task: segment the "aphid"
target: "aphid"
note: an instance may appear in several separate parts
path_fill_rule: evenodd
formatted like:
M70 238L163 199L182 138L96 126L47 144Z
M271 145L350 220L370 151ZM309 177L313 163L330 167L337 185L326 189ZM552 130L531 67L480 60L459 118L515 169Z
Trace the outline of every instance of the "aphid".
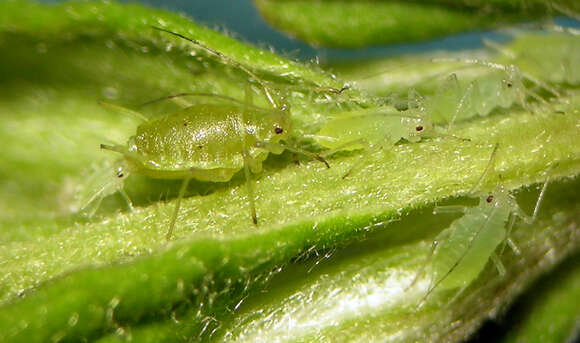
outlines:
M435 208L434 213L453 212L464 212L463 216L453 221L449 227L440 232L434 241L430 257L426 265L430 282L425 298L436 289L447 290L460 288L459 293L476 279L490 259L492 260L501 275L505 274L505 269L496 253L499 245L505 242L517 252L517 248L509 237L514 224L518 217L527 222L532 222L535 218L544 195L548 180L546 180L538 198L532 217L525 214L511 194L501 184L493 192L482 194L479 198L479 204L473 207L453 206ZM484 174L480 180L487 174L492 166L493 160L497 151L496 145ZM424 269L417 274L415 282Z
M235 66L241 69L260 85L268 102L272 105L273 109L266 109L255 106L251 103L251 88L246 86L246 99L242 101L222 95L195 93L185 93L180 95L207 97L216 101L215 103L196 104L173 113L162 115L149 119L140 113L114 105L106 105L142 119L143 123L139 125L134 136L130 137L126 145L110 145L100 144L102 149L112 151L123 155L115 174L119 181L113 182L92 198L96 199L122 189L122 181L130 174L142 174L152 178L167 179L183 179L166 237L170 240L184 193L191 179L214 182L227 182L243 168L245 174L252 221L257 225L257 218L250 172L257 173L262 170L262 163L270 153L279 154L287 150L307 155L328 165L322 157L304 150L289 146L283 142L290 137L292 130L287 104L277 103L272 90L259 78L247 68L224 55L182 35L162 29L157 29L187 40L221 59L223 63Z
M450 125L458 121L469 119L476 116L486 116L497 108L509 108L515 104L519 104L524 109L532 111L527 98L530 97L541 103L546 104L547 102L537 94L525 86L524 80L528 80L555 95L559 96L558 92L548 85L522 72L519 67L513 64L506 65L475 59L467 59L461 60L453 59L451 60L487 68L487 72L478 74L477 78L467 84L459 81L455 72L448 76L435 95L426 99L424 105L426 114L435 122L445 122ZM437 59L436 61L450 61L449 59Z
M567 84L575 86L580 85L580 35L572 33L545 32L541 33L521 33L516 35L513 41L503 46L489 41L485 43L502 54L498 59L504 63L515 63L526 73L537 80L541 80L555 84Z
M367 110L344 113L331 119L322 126L316 134L304 136L314 139L319 144L329 150L321 154L324 158L339 151L348 151L360 149L365 149L367 153L376 148L383 148L392 146L402 139L412 142L418 142L422 137L432 134L433 128L431 121L423 117L420 112L413 109L406 111L410 113L402 113L392 107L386 106L377 109ZM356 166L355 164L344 177L348 176Z

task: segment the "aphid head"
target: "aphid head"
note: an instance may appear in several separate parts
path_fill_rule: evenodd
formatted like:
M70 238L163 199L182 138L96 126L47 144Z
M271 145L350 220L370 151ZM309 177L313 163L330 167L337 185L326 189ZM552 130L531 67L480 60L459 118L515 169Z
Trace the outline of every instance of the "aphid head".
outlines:
M525 93L525 88L522 77L522 73L518 67L514 65L506 66L504 79L502 81L502 90L504 95L508 98L513 98Z
M514 201L508 190L501 185L499 185L494 191L484 195L481 198L481 203L485 204L492 207L510 207Z
M85 178L81 188L78 190L77 197L79 204L79 209L82 210L88 208L92 203L96 204L91 212L95 212L101 199L113 194L122 189L125 180L129 175L129 169L124 159L120 159L114 162L107 161L103 164L99 166L95 166L89 175Z
M270 112L263 117L260 126L259 138L266 140L272 143L276 143L280 141L288 139L290 135L291 129L291 123L288 114L282 111L273 111L275 112Z
M404 116L403 121L406 125L407 129L407 140L411 142L415 142L419 141L422 137L430 135L433 130L433 125L432 121L426 118L418 117L411 117L405 118Z

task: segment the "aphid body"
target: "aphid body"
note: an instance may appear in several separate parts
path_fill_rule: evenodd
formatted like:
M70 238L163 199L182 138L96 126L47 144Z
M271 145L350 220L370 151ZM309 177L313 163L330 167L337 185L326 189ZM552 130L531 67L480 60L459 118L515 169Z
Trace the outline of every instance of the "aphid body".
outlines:
M370 148L375 146L388 147L393 145L403 139L412 142L418 142L421 138L431 132L433 127L430 120L414 113L404 114L393 108L385 106L384 108L344 113L331 119L322 126L315 135L310 135L319 144L331 150L322 155L326 156L340 150L354 150L364 148Z
M511 216L527 217L504 187L498 187L493 193L481 196L478 205L474 207L467 207L463 209L464 215L451 223L449 227L440 232L434 242L435 248L430 262L431 280L430 292L437 287L441 289L450 289L467 287L479 275L500 244L508 238L506 227ZM498 270L503 270L502 266L498 266ZM493 261L500 263L498 259Z
M499 245L505 242L515 251L519 251L509 237L514 224L518 217L529 223L535 219L549 180L546 180L540 193L531 217L525 214L509 191L500 185L493 192L480 196L479 204L473 207L453 206L435 208L435 213L463 211L463 216L453 221L450 226L441 231L433 242L433 248L427 264L430 284L425 298L436 289L446 290L460 288L460 292L478 277L490 259L493 261L501 275L505 274L505 269L499 258L495 253ZM488 166L482 177L490 170L498 145L494 149Z
M514 40L504 46L500 46L493 43L488 44L503 53L499 60L506 63L516 63L523 71L537 79L556 84L567 84L575 86L580 85L580 36L571 33L546 32L542 33L525 33L517 34Z
M246 154L249 166L253 173L261 171L262 161L266 159L269 152L280 153L285 149L276 143L287 138L290 131L290 124L288 114L281 111L252 110L245 113L241 106L218 104L202 104L189 107L174 113L158 117L142 124L138 127L135 135L130 138L126 146L105 147L123 154L130 172L143 174L155 178L177 179L192 178L204 181L223 182L229 181L235 173L243 168Z
M516 104L527 107L526 98L529 92L524 86L521 72L515 65L497 65L497 68L486 67L486 72L478 74L476 79L468 83L460 82L455 73L447 77L434 96L427 97L424 101L425 114L435 122L445 122L450 124L455 122L469 119L478 116L486 116L497 108L508 108ZM477 68L483 68L480 66L473 66Z

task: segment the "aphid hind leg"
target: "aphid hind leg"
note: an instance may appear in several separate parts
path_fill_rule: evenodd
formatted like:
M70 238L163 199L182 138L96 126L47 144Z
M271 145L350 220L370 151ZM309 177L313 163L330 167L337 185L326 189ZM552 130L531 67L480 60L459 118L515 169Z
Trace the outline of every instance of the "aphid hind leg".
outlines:
M186 177L183 181L179 191L178 197L176 201L175 208L172 215L170 222L169 228L166 234L166 240L170 240L174 229L178 213L180 208L181 202L184 196L191 177Z
M269 150L287 150L291 152L304 155L321 162L328 168L330 168L330 166L326 160L321 156L315 153L296 147L281 143L257 142L256 145L258 147L262 147Z
M244 162L244 173L246 181L246 186L248 194L248 200L250 208L250 212L253 223L257 226L258 222L256 211L255 200L255 195L253 186L253 182L250 170L251 158L246 150L244 148L243 152Z
M129 196L123 187L119 187L118 191L126 202L128 207L131 212L132 210L133 212L134 208L133 204Z
M505 267L496 253L492 253L490 256L490 258L494 264L498 272L501 277L505 276L506 272L506 271Z

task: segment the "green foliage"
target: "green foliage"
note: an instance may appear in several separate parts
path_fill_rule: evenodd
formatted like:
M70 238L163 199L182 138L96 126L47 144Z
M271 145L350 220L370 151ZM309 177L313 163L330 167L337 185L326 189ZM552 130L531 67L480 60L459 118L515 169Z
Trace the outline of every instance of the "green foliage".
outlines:
M403 1L378 0L374 1L350 1L336 0L314 1L292 0L255 0L256 4L265 18L275 27L310 44L338 48L352 48L384 44L425 40L465 31L498 27L507 23L524 22L534 18L542 18L552 11L550 3L544 0L530 1L499 0L495 1L481 1L461 0L457 1L435 0ZM580 11L580 7L575 0L558 1L558 7Z
M248 46L198 26L177 15L133 5L76 2L53 6L13 1L0 3L0 100L2 153L0 157L0 300L0 341L28 342L130 339L142 341L294 339L317 340L383 339L388 336L403 341L430 339L456 341L474 331L482 321L504 308L527 284L578 248L580 240L577 233L580 150L573 142L580 133L580 95L572 89L555 106L560 115L548 106L535 113L516 108L456 124L453 135L471 138L471 142L441 137L373 152L352 177L341 178L361 156L357 151L334 155L329 170L317 161L302 160L297 166L289 153L267 159L264 173L255 176L259 228L252 226L242 175L227 183L194 183L183 203L173 243L164 239L179 183L133 176L126 188L137 208L130 213L119 196L108 197L94 217L88 218L78 212L77 191L86 191L87 174L114 156L98 149L101 142L124 143L138 125L134 119L98 106L98 99L137 109L140 103L166 95L187 91L212 92L242 99L248 76L181 41L152 29L149 25L161 25L197 39L248 66L288 98L297 137L307 148L317 149L300 135L315 132L323 118L354 108L382 106L377 100L356 89L328 96L320 87L341 88L344 82L313 66L300 64ZM523 254L503 253L508 273L502 278L490 267L454 304L444 306L454 294L436 291L423 308L416 307L424 293L404 291L426 258L432 238L454 218L430 214L433 206L442 202L466 203L464 197L482 174L494 143L499 143L497 167L507 188L518 191L518 202L529 213L538 194L536 187L550 172L552 180L539 220L531 226L517 225L513 237ZM140 109L150 116L177 108L176 104L164 103ZM486 179L481 188L493 189L497 179ZM268 105L257 93L253 100L262 108ZM296 323L289 332L282 329L289 319Z

